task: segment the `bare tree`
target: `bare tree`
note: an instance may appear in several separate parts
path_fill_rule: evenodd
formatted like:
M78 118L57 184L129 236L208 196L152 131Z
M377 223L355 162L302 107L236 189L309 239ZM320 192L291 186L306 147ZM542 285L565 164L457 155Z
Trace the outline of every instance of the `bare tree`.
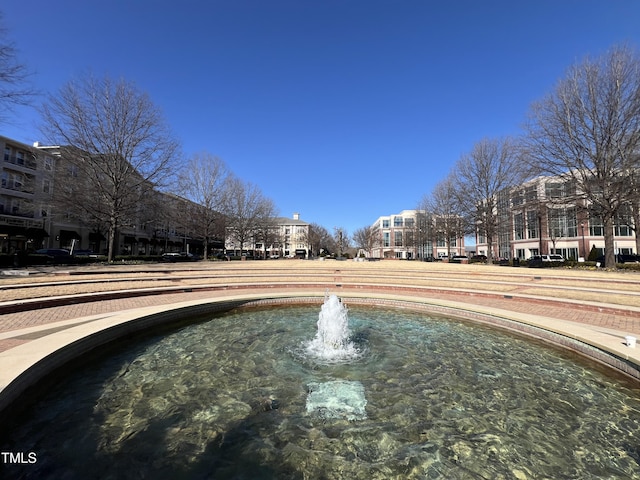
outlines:
M608 54L594 59L589 58L571 68L550 94L532 106L525 142L530 163L542 174L553 175L575 184L578 192L588 203L591 214L602 219L604 229L605 251L605 262L607 266L615 266L614 235L614 224L622 206L633 201L632 195L636 189L630 187L629 174L638 168L637 156L640 145L640 58L636 52L627 47L614 47Z
M188 211L179 216L179 224L204 242L204 256L206 260L209 256L209 246L212 239L219 238L224 238L224 217L223 213L226 203L226 197L229 191L229 185L232 177L225 163L220 159L206 152L202 152L193 155L178 175L177 190L180 195L191 202L184 204Z
M349 236L347 231L342 227L334 227L334 240L337 248L338 254L341 258L344 252L349 248Z
M353 235L353 240L358 248L361 248L371 255L372 250L377 246L379 242L379 238L377 237L375 229L370 226L366 226L356 230Z
M484 139L476 144L470 153L461 157L457 163L453 172L457 187L457 204L465 218L475 224L480 234L486 238L488 263L492 263L494 244L501 227L502 217L499 213L499 201L511 187L520 183L524 179L517 148L513 141L509 139Z
M227 220L227 237L239 247L241 255L246 245L256 240L257 232L261 231L261 226L273 219L276 213L274 204L272 200L264 196L259 187L251 183L234 178L229 181L229 186L225 209Z
M307 238L303 240L311 246L311 251L317 255L323 253L323 251L331 251L333 248L333 238L326 228L316 223L310 223L308 231Z
M436 235L443 239L447 248L447 255L451 257L451 240L463 237L467 232L465 228L464 218L461 214L461 209L458 203L460 199L458 195L458 188L456 180L456 175L450 173L446 178L438 183L434 188L430 195L423 199L422 203L426 211L430 212L435 218L435 225Z
M98 218L108 225L108 260L112 262L114 254L114 240L118 227L124 223L133 222L139 215L140 206L153 190L161 186L174 170L172 166L178 152L178 143L174 140L160 111L146 95L124 80L114 81L107 77L99 79L92 76L88 76L77 81L71 81L61 88L57 95L52 95L42 108L43 122L42 131L49 143L61 146L60 152L67 169L67 207L73 210L78 217Z
M6 28L0 27L0 121L5 121L15 106L29 105L35 94L35 92L28 82L30 74L25 65L19 62L17 55L17 51L13 43L8 40ZM0 22L2 17L0 13Z
M434 245L436 245L436 234L434 216L429 209L429 203L430 199L429 195L425 195L419 203L416 210L415 231L415 241L417 257L424 261L434 256Z

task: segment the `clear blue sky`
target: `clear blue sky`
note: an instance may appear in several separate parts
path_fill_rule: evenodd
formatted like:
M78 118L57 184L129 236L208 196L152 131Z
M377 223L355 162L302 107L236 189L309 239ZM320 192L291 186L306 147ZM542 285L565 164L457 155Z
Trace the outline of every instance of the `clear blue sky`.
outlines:
M33 81L42 92L54 92L73 77L88 72L131 80L161 107L187 155L204 150L222 158L241 179L255 183L275 202L284 217L298 211L304 221L319 223L330 230L339 225L352 232L386 215L413 208L450 170L455 162L480 139L517 135L531 103L550 91L571 64L624 42L640 49L640 2L636 0L461 0L448 2L420 0L224 0L109 0L9 0L0 6L6 26L23 62L34 72ZM22 108L12 125L0 125L0 133L29 144L40 139L35 111Z

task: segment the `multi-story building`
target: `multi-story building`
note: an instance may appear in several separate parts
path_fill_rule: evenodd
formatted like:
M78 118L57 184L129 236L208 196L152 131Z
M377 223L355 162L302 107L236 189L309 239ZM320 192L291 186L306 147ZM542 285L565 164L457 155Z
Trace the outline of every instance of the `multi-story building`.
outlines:
M446 258L452 256L465 254L464 237L460 229L454 230L444 226L450 225L454 219L448 219L430 214L423 210L404 210L396 214L379 217L371 227L375 239L373 248L370 254L373 258L419 259L438 258Z
M604 254L604 229L602 219L592 214L588 205L576 189L575 184L553 177L539 177L520 186L501 193L496 204L497 234L492 243L493 257L526 259L534 255L559 254L565 258L577 260L587 258L592 250L599 256ZM619 221L614 227L615 254L635 254L636 234L629 223L630 215ZM476 235L477 254L488 254L488 241L482 235Z
M0 190L0 253L13 253L17 251L32 251L42 248L57 248L90 250L96 253L107 253L107 227L75 207L68 201L73 195L63 195L65 202L59 201L54 189L83 188L82 173L69 162L65 161L64 150L57 146L44 146L36 142L31 146L0 136L0 142L3 153ZM121 221L115 232L113 250L115 255L157 255L167 252L187 252L204 254L204 239L193 231L196 227L174 213L190 211L192 202L174 195L153 191L146 203L138 205L137 211ZM309 239L309 224L301 220L297 213L291 218L275 218L263 228L256 226L249 244L242 249L257 257L308 257L312 254ZM225 232L209 232L207 254L212 255L222 251L224 247L231 250L237 249L231 234L224 245L222 238Z
M0 136L0 147L3 153L1 168L0 201L0 253L11 253L21 250L25 251L40 248L49 239L49 206L53 183L53 176L55 161L53 157L28 145Z
M177 252L184 251L203 254L203 242L191 237L184 226L179 226L181 217L171 212L187 211L185 206L189 201L173 195L150 189L145 202L139 202L135 211L131 210L126 218L121 220L114 233L113 251L115 255L157 255L167 252ZM106 254L108 247L108 227L104 218L89 214L87 209L77 209L73 203L81 201L82 196L65 194L60 197L50 195L49 200L48 229L49 235L44 246L49 248L80 249L90 250L96 253ZM81 178L83 174L73 163L66 161L63 148L56 146L45 146L35 142L32 150L39 151L54 162L51 177L51 191L55 187L59 193L62 189L90 194L85 199L93 201L90 185Z
M310 224L300 219L299 213L294 213L292 218L282 217L276 217L263 228L257 228L251 234L249 239L241 248L232 231L228 228L225 238L225 247L227 254L236 256L245 255L257 258L309 258L312 253L309 237Z

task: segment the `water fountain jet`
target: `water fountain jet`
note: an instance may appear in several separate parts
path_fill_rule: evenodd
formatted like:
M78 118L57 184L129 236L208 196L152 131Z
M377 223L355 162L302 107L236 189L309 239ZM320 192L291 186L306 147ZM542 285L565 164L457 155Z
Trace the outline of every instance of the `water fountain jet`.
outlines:
M317 324L318 329L315 338L307 344L306 349L307 354L318 361L326 363L335 363L348 362L358 358L362 354L357 347L350 339L351 333L348 323L348 309L336 295L327 293L319 314L319 318Z

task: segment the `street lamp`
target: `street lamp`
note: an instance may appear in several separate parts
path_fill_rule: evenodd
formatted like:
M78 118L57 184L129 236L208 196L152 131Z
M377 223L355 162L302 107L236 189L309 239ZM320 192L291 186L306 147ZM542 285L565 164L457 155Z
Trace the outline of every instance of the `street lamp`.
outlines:
M581 223L580 226L581 230L582 242L582 253L583 253L582 257L586 260L586 252L584 236L584 223Z

